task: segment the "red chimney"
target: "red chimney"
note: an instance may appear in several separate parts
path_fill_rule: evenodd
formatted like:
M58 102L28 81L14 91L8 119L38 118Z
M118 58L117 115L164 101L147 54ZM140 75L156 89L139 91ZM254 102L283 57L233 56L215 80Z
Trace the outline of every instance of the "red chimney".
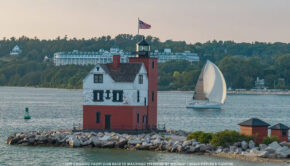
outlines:
M113 70L117 70L119 66L120 62L120 55L113 55Z

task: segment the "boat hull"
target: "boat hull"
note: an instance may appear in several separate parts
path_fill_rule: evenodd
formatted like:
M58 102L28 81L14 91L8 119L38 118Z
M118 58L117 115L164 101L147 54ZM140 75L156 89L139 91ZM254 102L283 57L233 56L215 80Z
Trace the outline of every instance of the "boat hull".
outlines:
M189 104L185 107L187 108L202 109L221 109L222 105L220 104Z

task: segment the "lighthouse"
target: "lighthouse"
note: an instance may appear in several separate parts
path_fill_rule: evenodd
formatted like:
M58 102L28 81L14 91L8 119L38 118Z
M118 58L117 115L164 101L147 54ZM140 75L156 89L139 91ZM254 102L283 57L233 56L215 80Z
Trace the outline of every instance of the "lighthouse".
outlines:
M136 44L136 57L132 57L129 59L129 63L120 63L120 55L113 55L113 62L109 64L98 64L94 67L83 81L83 93L84 97L83 114L83 129L88 130L151 130L157 128L157 90L158 68L157 58L150 58L150 45L144 38Z

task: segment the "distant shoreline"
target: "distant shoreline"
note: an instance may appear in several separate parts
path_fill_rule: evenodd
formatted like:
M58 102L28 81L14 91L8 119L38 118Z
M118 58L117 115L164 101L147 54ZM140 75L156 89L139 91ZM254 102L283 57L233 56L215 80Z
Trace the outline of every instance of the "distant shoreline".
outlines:
M253 95L290 95L290 91L288 90L272 89L268 89L270 90L229 90L228 89L227 94L236 94ZM72 90L83 90L81 89L76 89L60 88L42 87L37 87L25 86L27 87L21 86L0 86L0 88L27 88L44 89L55 89ZM183 92L184 93L188 93L192 94L195 92L193 91L189 91L171 90L159 91L161 90L157 91L163 93L170 92L179 93Z

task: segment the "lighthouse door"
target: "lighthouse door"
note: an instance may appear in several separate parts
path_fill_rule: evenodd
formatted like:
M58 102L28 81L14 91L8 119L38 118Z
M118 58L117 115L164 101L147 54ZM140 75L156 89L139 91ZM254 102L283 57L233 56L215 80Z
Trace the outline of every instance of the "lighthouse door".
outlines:
M105 115L105 128L106 130L110 130L110 121L111 115Z

